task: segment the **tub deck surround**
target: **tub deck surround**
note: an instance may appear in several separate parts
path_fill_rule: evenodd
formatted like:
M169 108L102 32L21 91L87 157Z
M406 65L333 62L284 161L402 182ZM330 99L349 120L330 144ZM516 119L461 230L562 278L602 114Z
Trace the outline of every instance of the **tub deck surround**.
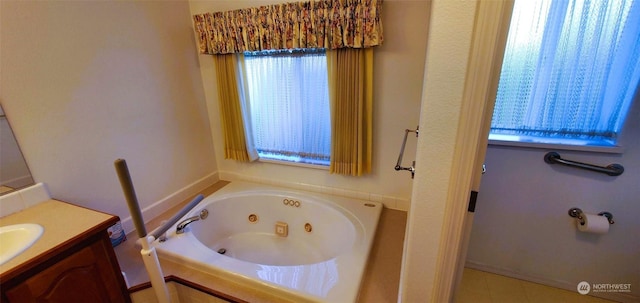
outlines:
M355 302L357 297L382 207L380 203L324 195L246 182L233 182L205 199L183 218L197 216L204 209L208 210L209 218L191 223L184 234L176 234L175 226L168 230L166 242L153 242L160 258L185 265L190 268L226 278L235 282L277 293L284 298L314 302ZM225 253L217 253L223 249Z
M398 291L406 217L406 212L384 208L382 211L370 254L358 296L358 302L396 302ZM285 297L264 287L260 288L253 287L224 278L205 273L185 266L180 262L176 262L161 258L160 262L165 276L173 275L214 290L225 293L249 302L299 302L301 300L290 297ZM140 248L135 245L134 235L130 234L129 240L115 248L122 270L126 273L131 286L135 286L149 281L148 277L139 254ZM182 204L152 220L147 223L148 228L155 228L164 220L170 217L190 200L185 200ZM221 181L200 192L206 196L229 184L227 181Z

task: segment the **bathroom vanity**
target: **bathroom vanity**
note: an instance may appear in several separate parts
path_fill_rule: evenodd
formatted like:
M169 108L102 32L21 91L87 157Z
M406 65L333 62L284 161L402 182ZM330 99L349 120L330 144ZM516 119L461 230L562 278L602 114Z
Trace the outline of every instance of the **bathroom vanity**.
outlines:
M48 200L13 214L0 218L0 226L29 223L41 225L44 230L43 235L24 251L0 266L0 302L131 302L126 284L122 275L108 234L107 229L118 221L118 217L55 200Z

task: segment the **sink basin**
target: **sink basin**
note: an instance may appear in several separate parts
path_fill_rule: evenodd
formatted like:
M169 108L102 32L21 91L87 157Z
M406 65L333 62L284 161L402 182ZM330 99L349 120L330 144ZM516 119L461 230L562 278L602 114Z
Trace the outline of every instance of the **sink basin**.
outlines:
M41 225L28 223L29 224L18 224L0 227L0 264L3 264L18 255L31 246L40 238L43 233L44 229Z

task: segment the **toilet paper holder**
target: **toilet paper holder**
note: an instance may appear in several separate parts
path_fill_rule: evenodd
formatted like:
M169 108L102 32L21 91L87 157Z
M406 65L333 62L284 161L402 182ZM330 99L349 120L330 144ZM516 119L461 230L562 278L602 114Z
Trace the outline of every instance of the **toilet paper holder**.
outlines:
M580 208L574 208L576 207L569 209L568 213L569 215L570 216L578 219L580 223L580 225L584 225L585 223L583 212ZM597 214L600 216L603 216L607 218L609 224L613 224L615 223L613 220L613 215L609 212L604 211Z

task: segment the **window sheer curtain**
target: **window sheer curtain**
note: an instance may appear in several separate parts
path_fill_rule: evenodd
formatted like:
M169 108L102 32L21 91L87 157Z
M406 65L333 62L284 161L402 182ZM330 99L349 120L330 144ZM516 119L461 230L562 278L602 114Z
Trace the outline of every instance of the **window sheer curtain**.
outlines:
M584 0L548 1L516 1L498 91L492 125L492 134L501 134L580 139L613 140L621 130L627 110L631 103L640 79L640 1L610 0Z
M299 50L297 51L272 51L267 54L244 55L246 70L243 76L251 90L249 106L251 114L251 128L256 149L260 155L284 155L296 162L305 158L311 164L328 164L330 159L331 131L329 101L327 86L327 67L324 50Z
M373 86L373 48L359 49L343 48L327 52L327 62L329 74L329 91L331 103L332 119L332 143L330 172L345 175L359 176L371 172L372 152L372 128Z

